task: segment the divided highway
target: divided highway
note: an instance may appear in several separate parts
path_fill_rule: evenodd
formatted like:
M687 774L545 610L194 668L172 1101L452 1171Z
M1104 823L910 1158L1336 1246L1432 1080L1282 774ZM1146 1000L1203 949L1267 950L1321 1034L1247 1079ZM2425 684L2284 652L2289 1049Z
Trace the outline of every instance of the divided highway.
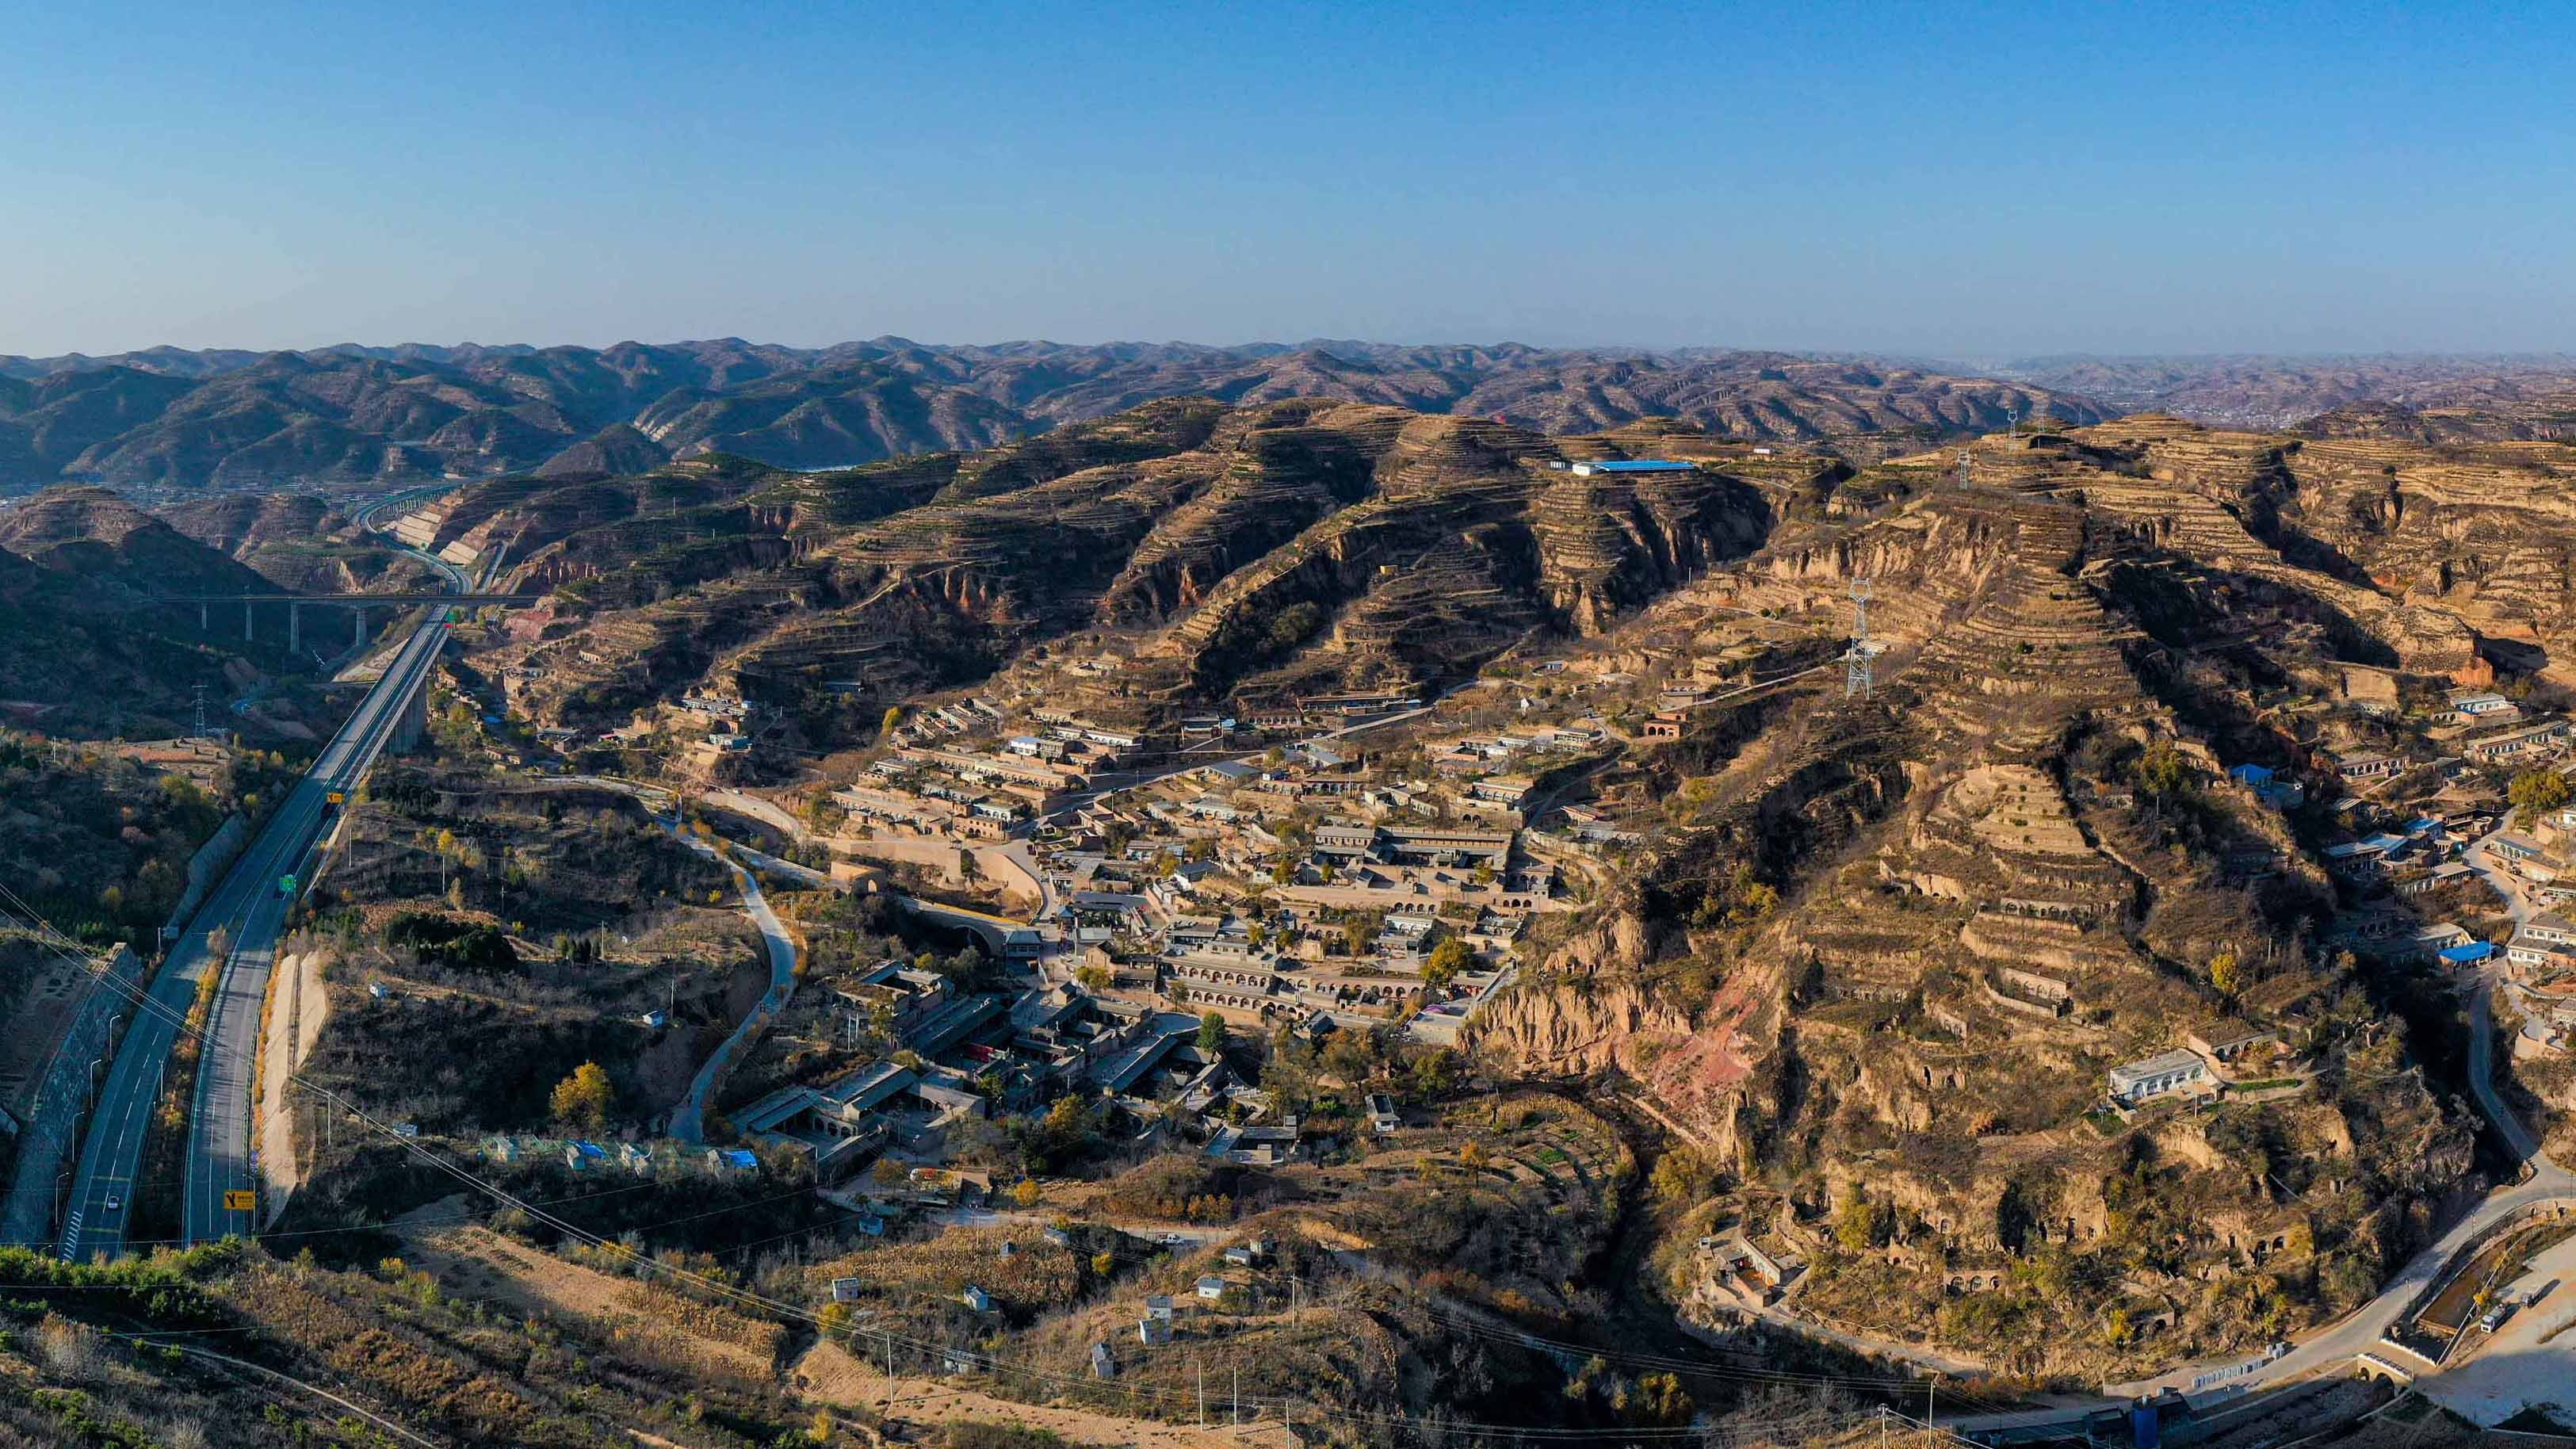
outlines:
M150 1122L182 1024L208 972L222 973L200 1065L188 1152L183 1232L191 1242L251 1231L255 1213L225 1207L227 1192L252 1191L250 1093L260 1013L276 941L290 903L279 890L280 877L301 874L329 816L328 794L353 788L396 732L406 711L429 677L447 628L435 612L404 641L381 679L208 897L152 984L149 1003L129 1024L85 1133L73 1194L59 1241L60 1256L73 1262L124 1248ZM219 927L231 933L230 959L215 958L208 937Z

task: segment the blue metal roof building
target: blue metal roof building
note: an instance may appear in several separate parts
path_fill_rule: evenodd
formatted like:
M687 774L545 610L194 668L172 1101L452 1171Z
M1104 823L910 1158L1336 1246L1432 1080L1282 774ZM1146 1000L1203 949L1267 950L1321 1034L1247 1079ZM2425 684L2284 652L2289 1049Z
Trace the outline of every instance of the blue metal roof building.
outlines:
M1587 461L1574 464L1572 469L1579 474L1604 473L1636 474L1647 473L1696 472L1696 465L1684 461L1660 459L1640 459L1634 460Z

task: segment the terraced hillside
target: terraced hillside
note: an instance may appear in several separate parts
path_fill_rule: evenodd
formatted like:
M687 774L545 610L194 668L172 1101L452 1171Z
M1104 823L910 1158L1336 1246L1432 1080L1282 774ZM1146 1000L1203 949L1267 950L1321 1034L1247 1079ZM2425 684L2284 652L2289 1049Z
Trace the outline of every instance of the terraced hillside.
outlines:
M1482 1024L1482 1046L1526 1071L1624 1070L1704 1157L1717 1184L1676 1236L1737 1235L1807 1267L1802 1311L1879 1340L1967 1353L2002 1371L2083 1376L2237 1352L2348 1308L2421 1245L2446 1193L2478 1179L2447 1009L2409 1006L2416 983L2314 946L2354 912L2389 911L2387 888L2328 878L2317 843L2357 828L2323 804L2346 791L2323 762L2398 739L2381 720L2468 684L2557 699L2570 623L2574 448L2535 441L2449 444L2233 432L2143 415L1832 473L1784 507L1762 544L1616 622L1602 644L1625 667L1682 669L1717 647L1787 625L1839 633L1857 580L1871 581L1876 694L1846 699L1835 675L1794 682L1770 701L1691 715L1680 740L1642 752L1603 781L1603 804L1643 832L1623 888ZM2119 1121L2099 1112L2109 1071L2247 1018L2267 1023L2280 1044L2266 1103ZM2243 760L2299 775L2318 807L2284 815L2223 772ZM1718 1324L1742 1322L1754 1301L1679 1264L1667 1286Z
M1756 548L1792 489L1730 475L1729 460L1772 464L1686 428L1652 431L1657 449L1707 455L1710 464L1641 475L1576 473L1569 459L1621 455L1638 437L1558 441L1502 423L1311 399L1236 409L1176 399L977 454L943 455L822 475L776 475L710 458L631 479L569 485L506 481L468 490L404 522L405 531L458 556L506 544L520 586L562 585L562 616L502 665L530 670L543 713L595 720L703 684L792 708L827 686L884 695L990 674L1053 639L1116 640L1132 662L1123 686L1138 706L1160 709L1288 688L1418 686L1465 672L1524 637L1589 635L1713 565Z

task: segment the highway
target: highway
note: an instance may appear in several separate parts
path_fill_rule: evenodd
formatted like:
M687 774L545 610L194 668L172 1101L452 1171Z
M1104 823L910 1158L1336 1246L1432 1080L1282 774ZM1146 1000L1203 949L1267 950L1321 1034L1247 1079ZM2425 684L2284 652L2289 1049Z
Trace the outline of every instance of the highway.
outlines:
M152 984L149 1003L128 1026L83 1137L80 1163L58 1248L63 1258L74 1261L120 1250L125 1241L151 1118L180 1029L208 972L223 972L201 1062L189 1151L184 1233L193 1241L249 1230L254 1214L223 1211L223 1191L250 1189L251 1068L270 959L288 903L277 889L280 876L300 873L329 816L328 794L354 786L396 730L407 704L428 677L446 628L435 619L417 628L379 682L257 834L194 917ZM215 958L208 941L217 928L229 932L235 948L229 962Z

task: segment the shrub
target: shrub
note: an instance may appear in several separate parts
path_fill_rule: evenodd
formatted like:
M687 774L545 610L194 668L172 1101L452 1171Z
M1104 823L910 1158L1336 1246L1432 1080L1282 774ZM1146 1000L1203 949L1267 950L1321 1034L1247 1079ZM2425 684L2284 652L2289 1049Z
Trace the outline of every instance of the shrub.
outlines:
M946 1449L1063 1449L1066 1441L1054 1431L1033 1426L981 1420L955 1420L946 1427Z
M412 949L419 958L454 969L489 974L514 972L521 962L504 933L489 925L461 922L423 912L407 912L397 916L386 928L387 945Z

